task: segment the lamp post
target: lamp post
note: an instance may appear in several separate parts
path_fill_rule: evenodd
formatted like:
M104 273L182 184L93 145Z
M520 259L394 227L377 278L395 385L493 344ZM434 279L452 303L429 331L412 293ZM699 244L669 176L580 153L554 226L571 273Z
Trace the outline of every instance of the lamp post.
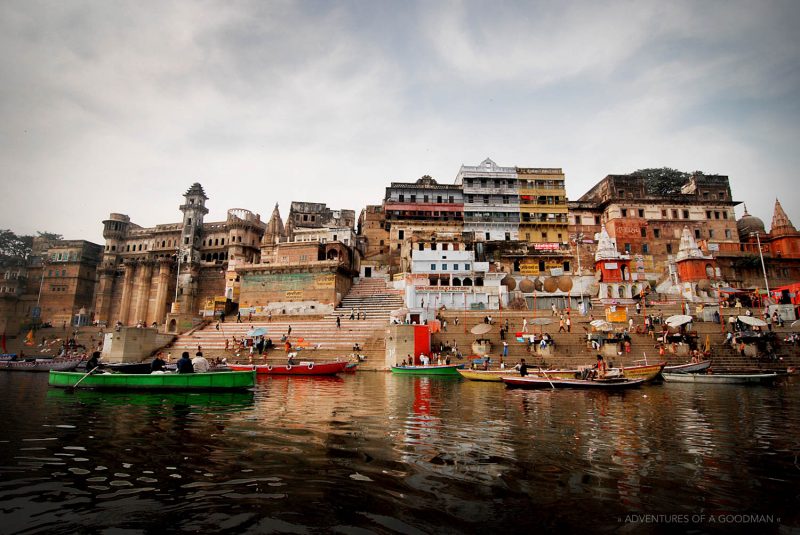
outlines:
M762 250L760 242L759 232L755 231L750 235L754 234L757 240L758 247L762 269L763 274L764 278L767 295L768 300L770 296L770 291L768 282Z

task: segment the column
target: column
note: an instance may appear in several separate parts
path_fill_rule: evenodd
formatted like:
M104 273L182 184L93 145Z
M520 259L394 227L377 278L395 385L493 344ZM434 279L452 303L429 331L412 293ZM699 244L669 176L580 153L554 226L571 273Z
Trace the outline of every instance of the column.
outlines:
M137 275L138 283L137 297L135 311L135 318L132 318L137 322L141 321L146 322L150 291L150 280L152 276L152 261L145 261L140 264Z
M160 324L165 321L166 307L167 299L169 294L168 289L170 278L170 271L172 259L159 259L159 268L156 299L155 304L155 309L152 320Z
M123 290L119 313L119 321L124 325L128 324L129 318L129 311L132 297L134 273L136 269L136 264L130 263L124 265L125 275L124 273Z

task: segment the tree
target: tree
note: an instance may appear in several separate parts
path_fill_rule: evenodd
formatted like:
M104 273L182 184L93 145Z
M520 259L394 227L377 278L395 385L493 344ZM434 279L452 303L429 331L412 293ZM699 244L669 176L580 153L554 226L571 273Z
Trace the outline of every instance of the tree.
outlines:
M63 239L63 236L60 234L44 231L37 231L38 237L42 238L50 242L58 241Z
M659 196L667 196L680 194L681 188L687 181L692 174L666 167L661 168L654 168L640 169L631 173L631 176L641 177L644 178L648 195Z
M9 229L0 229L0 260L5 262L14 260L23 261L30 255L33 238L32 236L19 236Z

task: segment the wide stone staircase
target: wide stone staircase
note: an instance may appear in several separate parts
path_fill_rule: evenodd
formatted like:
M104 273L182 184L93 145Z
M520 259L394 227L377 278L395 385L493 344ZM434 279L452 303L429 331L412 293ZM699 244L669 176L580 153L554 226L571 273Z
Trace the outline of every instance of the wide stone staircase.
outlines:
M215 321L198 330L178 336L169 349L175 359L183 351L189 351L192 356L200 348L206 357L226 357L229 362L250 362L250 349L240 350L234 348L233 339L241 340L251 328L267 328L267 335L277 347L260 356L255 351L253 356L256 363L268 362L272 363L285 362L286 354L280 338L292 327L288 340L295 346L306 346L298 352L298 360L330 361L337 359L347 359L353 351L353 345L357 342L362 349L358 352L368 358L359 368L381 367L384 359L385 345L384 339L390 311L403 306L402 292L388 288L385 279L359 279L334 312L321 318L278 316L269 321L262 317L255 317L249 321L243 317L241 323L236 322L235 316L222 324L217 331ZM349 319L352 310L366 314L366 319ZM341 327L335 327L338 315ZM224 349L227 338L228 350Z
M509 351L505 362L515 364L523 357L527 363L557 368L574 368L595 363L597 352L587 341L587 335L591 330L589 320L602 318L602 308L595 305L593 317L573 314L571 333L559 332L559 318L552 316L550 310L540 310L534 315L533 311L442 311L442 315L447 321L447 329L432 335L432 351L439 351L440 343L447 347L455 344L465 359L452 361L456 363L469 363L468 356L473 354L471 344L478 338L488 338L492 345L490 355L495 368L503 349L499 334L500 325L509 320L509 332L506 337ZM780 341L776 349L777 356L783 360L770 362L755 358L742 356L723 343L725 336L719 324L711 322L695 322L691 328L697 332L699 349L703 350L707 336L710 344L712 368L719 371L730 370L785 370L790 366L800 366L800 347L781 341L791 332L788 323L781 329L775 328ZM648 335L635 333L631 335L631 352L605 357L606 361L618 366L629 366L641 364L645 357L650 364L660 362L657 340ZM528 332L538 334L542 332L549 333L555 342L555 349L551 353L541 354L537 346L533 346L530 353L526 344L516 340L515 333L522 330L522 322L526 317L529 323ZM479 336L470 333L471 328L482 321L486 315L491 315L495 323L490 333ZM673 314L680 314L680 304L670 304L658 307L665 318ZM663 359L670 364L682 364L690 361L690 357L672 355L668 352ZM529 324L534 317L551 319L552 323L542 327ZM643 315L633 315L635 326L643 325ZM623 324L615 324L621 331ZM656 337L661 327L656 326Z

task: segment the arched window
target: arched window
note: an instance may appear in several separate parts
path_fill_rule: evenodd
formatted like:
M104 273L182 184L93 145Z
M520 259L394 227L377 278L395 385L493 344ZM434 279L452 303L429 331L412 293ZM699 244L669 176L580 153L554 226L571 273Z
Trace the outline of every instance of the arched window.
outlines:
M456 277L455 276L452 280L452 286L461 286L461 279Z
M216 261L218 259L218 255L217 253L213 253L212 258L212 260Z
M482 277L476 277L475 282L475 286L483 286L484 282Z
M471 278L467 277L463 279L463 286L473 286L473 282Z
M162 240L161 246L162 248L166 247L166 241L164 240Z

